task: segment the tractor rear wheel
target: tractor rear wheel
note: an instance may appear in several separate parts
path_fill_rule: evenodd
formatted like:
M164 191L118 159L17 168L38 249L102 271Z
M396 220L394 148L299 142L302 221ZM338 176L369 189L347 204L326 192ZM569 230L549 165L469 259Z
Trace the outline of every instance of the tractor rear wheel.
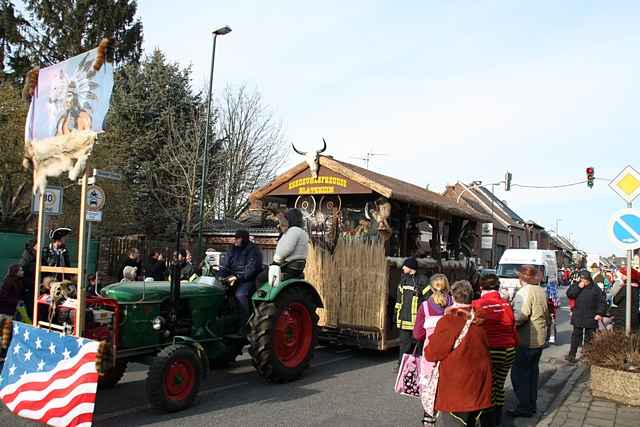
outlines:
M115 365L105 371L103 375L100 376L98 382L98 386L103 389L107 388L111 388L115 386L122 378L126 370L127 366L127 361L117 361Z
M298 378L309 365L317 342L318 334L318 317L316 313L316 305L310 292L300 287L293 287L282 291L274 302L263 303L256 306L254 315L250 320L249 325L250 329L248 338L250 343L249 351L252 357L253 365L261 376L272 382L281 383L291 381Z
M199 390L201 374L201 364L195 350L188 346L182 345L172 345L163 349L154 359L149 369L146 384L146 390L149 403L156 408L169 412L179 411L191 406Z

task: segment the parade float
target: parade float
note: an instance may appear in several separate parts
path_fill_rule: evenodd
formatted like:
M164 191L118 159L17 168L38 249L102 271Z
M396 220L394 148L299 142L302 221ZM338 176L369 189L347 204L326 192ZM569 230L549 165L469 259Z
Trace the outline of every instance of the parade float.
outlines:
M274 218L286 208L297 208L303 211L311 241L311 246L304 275L318 292L325 306L318 311L322 340L384 351L398 345L394 314L396 291L402 262L406 256L417 255L421 272L428 275L443 271L451 280L468 279L475 283L478 277L471 256L476 223L486 219L479 214L427 189L344 162L323 154L327 147L325 142L321 150L306 153L294 148L297 153L304 156L304 160L249 196L252 206L244 216L245 223L265 223L264 219ZM269 255L276 240L270 243L263 226L257 234L256 243ZM208 233L210 244L224 243L224 235L231 230L217 230Z

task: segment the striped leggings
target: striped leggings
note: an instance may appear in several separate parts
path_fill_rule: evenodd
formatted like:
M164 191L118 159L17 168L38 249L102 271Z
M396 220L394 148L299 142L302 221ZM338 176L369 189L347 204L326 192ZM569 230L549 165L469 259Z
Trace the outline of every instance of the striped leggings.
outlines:
M505 395L504 394L504 385L514 360L516 352L516 347L504 349L490 349L490 355L492 363L492 373L493 377L492 392L492 402L493 406L504 406Z

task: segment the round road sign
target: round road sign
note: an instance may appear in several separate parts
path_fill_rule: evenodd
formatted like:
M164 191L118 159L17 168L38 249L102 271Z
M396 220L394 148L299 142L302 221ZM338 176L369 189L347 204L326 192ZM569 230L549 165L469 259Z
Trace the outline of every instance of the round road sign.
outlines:
M612 242L620 248L626 250L632 250L640 248L640 209L625 208L618 211L614 214L609 222L609 236Z
M98 211L102 210L105 204L106 199L104 190L100 186L94 185L89 187L87 191L87 209L90 211Z

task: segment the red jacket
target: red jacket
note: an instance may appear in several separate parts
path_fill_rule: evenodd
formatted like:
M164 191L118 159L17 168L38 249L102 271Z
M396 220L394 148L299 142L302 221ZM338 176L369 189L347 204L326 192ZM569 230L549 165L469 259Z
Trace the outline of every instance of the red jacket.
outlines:
M498 291L483 292L483 294L480 299L474 300L472 304L473 308L483 320L482 326L486 332L490 348L501 349L516 347L518 343L514 314L512 309L509 303L501 297Z
M471 412L491 407L492 371L487 338L483 328L474 323L470 327L467 334L456 349L452 350L455 342L467 320L468 311L460 308L453 308L438 322L436 328L425 351L425 357L432 362L440 361L438 386L435 403L435 410L449 412Z

